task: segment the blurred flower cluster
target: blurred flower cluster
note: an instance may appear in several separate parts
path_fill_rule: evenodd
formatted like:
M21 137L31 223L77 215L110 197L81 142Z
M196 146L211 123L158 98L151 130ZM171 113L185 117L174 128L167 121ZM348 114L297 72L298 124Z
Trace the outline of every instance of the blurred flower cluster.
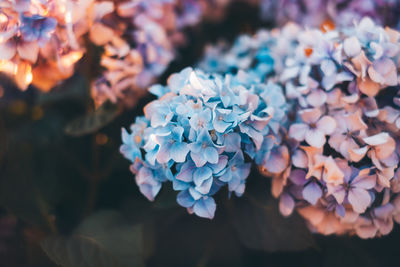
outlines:
M276 166L262 165L262 172L273 177L272 188L273 195L280 198L280 209L283 215L288 216L296 209L307 221L312 230L324 234L333 234L354 233L364 238L387 234L392 230L394 220L399 222L400 202L398 170L399 156L399 109L398 92L400 48L400 33L392 29L379 27L369 18L364 18L353 27L327 31L312 29L299 31L297 35L297 48L286 58L284 71L276 77L285 89L287 98L293 103L293 108L297 118L289 127L287 137L282 143L284 153L271 154L270 162L280 163L283 171L279 173L275 172Z
M161 188L163 182L172 181L174 190L180 191L176 198L179 204L200 217L213 218L216 206L213 196L222 187L227 185L229 192L241 196L245 189L245 182L249 174L252 160L260 153L265 154L274 146L270 142L279 130L279 121L285 120L285 101L282 89L274 84L255 83L250 75L242 71L235 75L206 74L200 71L187 68L169 77L167 86L155 85L149 90L160 98L145 106L145 116L137 118L129 134L124 128L122 134L123 143L121 153L132 162L131 170L136 176L136 181L141 191L149 200L153 200Z
M115 102L130 90L137 95L145 93L142 89L146 87L158 77L175 57L176 47L183 44L185 39L182 32L185 27L197 24L203 16L212 18L216 20L222 16L223 7L230 1L212 0L150 0L106 1L84 0L6 0L0 2L0 71L8 74L14 78L18 87L24 90L32 83L41 90L48 91L59 82L73 75L75 63L81 59L86 50L85 35L94 44L104 48L100 63L104 69L104 74L93 82L91 92L97 106L108 100Z
M271 143L275 145L256 161L261 172L272 178L272 194L280 199L280 210L283 215L289 216L295 209L305 218L312 231L324 234L339 234L350 233L365 238L388 234L392 230L394 221L400 222L399 157L399 139L400 117L398 93L400 54L400 33L393 29L378 26L369 18L364 18L352 27L340 27L337 31L334 24L324 25L317 29L304 29L292 23L271 31L259 31L253 36L240 36L230 49L225 43L207 48L204 58L199 64L203 69L231 73L241 69L253 74L260 81L266 83L273 81L283 87L290 111L288 116L294 118L287 124L281 124L281 131ZM287 131L282 130L288 124Z
M305 26L313 26L317 27L321 26L328 27L335 25L346 26L352 25L354 21L358 21L365 16L369 16L377 23L395 27L398 26L399 20L397 15L400 10L400 5L399 1L393 0L354 0L350 1L344 0L259 0L259 4L261 9L261 17L266 20L274 20L278 25L282 25L290 21L299 23Z
M42 90L47 91L59 81L73 75L74 65L83 55L83 51L78 42L79 37L84 33L81 26L87 24L86 11L91 4L91 0L81 0L77 1L65 0L5 0L0 2L0 71L10 74L20 89L25 90L32 83Z

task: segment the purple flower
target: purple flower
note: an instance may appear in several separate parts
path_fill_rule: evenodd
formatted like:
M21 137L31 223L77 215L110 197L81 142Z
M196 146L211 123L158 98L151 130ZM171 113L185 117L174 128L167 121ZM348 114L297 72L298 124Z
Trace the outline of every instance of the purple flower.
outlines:
M359 213L363 213L370 204L372 200L371 196L368 190L374 188L376 181L376 176L369 174L370 170L368 169L358 170L352 167L346 167L345 170L344 183L339 185L334 185L328 184L328 189L329 193L333 195L336 199L339 204L341 204L345 201L348 201L355 211Z

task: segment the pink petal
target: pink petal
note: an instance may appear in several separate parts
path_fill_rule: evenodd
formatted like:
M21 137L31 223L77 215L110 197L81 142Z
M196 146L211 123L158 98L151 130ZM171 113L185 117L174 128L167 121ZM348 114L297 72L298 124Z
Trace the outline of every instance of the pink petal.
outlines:
M297 149L294 153L292 157L292 162L295 167L302 168L307 168L308 162L308 160L306 155L302 150L298 149Z
M308 104L314 107L319 107L325 104L327 97L326 93L321 90L315 90L308 95L306 99L307 99Z
M328 183L336 184L340 184L342 183L344 178L344 174L337 164L335 160L330 156L328 157L327 157L325 162L324 165L324 177L323 175L324 180Z
M373 225L368 225L366 226L360 226L356 228L356 232L359 237L364 239L371 238L375 237L377 232L377 228Z
M349 154L350 160L354 162L358 162L364 157L367 152L369 147L367 146L363 146L365 147L357 148L352 148L348 150Z
M39 52L39 46L37 42L25 42L23 43L19 43L17 47L18 52L19 56L23 59L25 59L33 63L35 63L37 60Z
M383 85L395 86L398 82L397 81L397 73L396 66L392 60L388 58L382 58L382 59L375 61L372 66L368 69L368 73L371 79L374 81Z
M367 129L367 126L361 117L360 112L354 112L356 113L349 114L349 115L345 117L346 123L349 131L353 132L354 131L363 130Z
M352 181L351 185L358 188L367 189L372 189L376 184L376 176L374 175L363 175L362 173L358 173L360 174ZM369 169L365 169L365 170L369 172Z
M0 59L3 60L11 60L15 55L17 50L16 47L16 43L11 39L4 43L0 43Z
M324 134L321 130L317 129L310 129L306 131L305 138L306 142L310 145L316 148L322 148L324 145L326 140Z
M319 209L312 206L306 206L306 207L298 209L299 214L309 221L313 225L317 225L323 221L325 215L325 211Z
M395 143L394 139L389 136L388 141L383 144L378 145L374 147L375 153L376 153L376 157L381 160L385 159L392 155L392 154L395 150L396 146L396 141Z
M346 191L344 189L342 185L336 185L338 186L328 184L327 186L329 195L333 195L338 203L341 204L342 204L346 195Z
M321 116L321 111L317 108L313 108L315 109L306 109L299 112L300 115L303 121L304 122L308 124L315 123L316 123Z
M305 139L305 135L307 131L309 128L309 126L303 123L296 123L292 125L291 126L289 130L289 137L293 138L298 141L302 141Z
M361 51L361 53L355 57L354 56L351 60L352 65L348 66L351 71L358 77L362 79L364 79L366 76L367 69L372 63L367 57L364 52L365 51ZM354 68L351 67L354 66Z
M374 212L375 216L379 217L380 218L387 218L392 215L392 211L393 212L395 208L392 204L388 203L388 204L375 208L373 212Z
M360 54L361 52L361 46L357 37L353 36L345 39L343 45L344 51L348 57L354 57Z
M279 176L273 177L271 184L271 191L272 195L276 198L278 198L282 192L286 182L282 177L280 174Z
M107 43L111 41L114 35L114 31L110 28L101 23L95 23L91 26L89 34L90 36L90 40L95 44L99 46L105 45Z
M317 122L316 127L327 135L329 135L333 133L336 127L336 121L333 117L329 116L324 116Z
M269 172L277 174L283 172L287 167L289 163L289 152L287 147L285 146L281 146L276 149L272 149L270 156L267 161L265 165L265 166Z
M357 80L357 84L361 92L368 96L372 97L377 95L380 90L380 85L377 83L371 80L371 79L367 77L363 79L358 78Z
M293 199L289 194L285 193L281 195L279 203L279 207L280 211L283 216L288 216L293 212L295 205L295 203Z
M371 200L371 197L369 193L365 189L359 188L351 188L348 193L348 200L351 205L352 205L354 211L360 213L364 213L367 208L370 204Z
M363 138L363 141L367 143L368 145L375 146L384 144L388 142L390 138L389 134L385 132L384 132L371 136Z

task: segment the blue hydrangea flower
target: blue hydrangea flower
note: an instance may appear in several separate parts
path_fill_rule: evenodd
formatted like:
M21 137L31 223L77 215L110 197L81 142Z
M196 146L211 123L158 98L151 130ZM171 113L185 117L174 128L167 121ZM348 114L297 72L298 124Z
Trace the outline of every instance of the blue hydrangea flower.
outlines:
M267 152L268 146L262 145L266 137L279 132L278 120L285 121L285 105L282 90L272 84L257 87L258 81L253 75L240 71L236 74L221 75L217 74L207 74L201 71L187 68L178 73L171 75L166 86L158 85L152 86L149 90L159 98L151 102L144 108L145 116L137 119L135 124L131 128L131 135L123 129L121 153L132 162L131 170L136 176L136 181L140 190L149 200L153 200L161 189L163 183L170 181L174 190L178 191L177 202L191 213L207 218L213 218L217 206L213 197L225 185L231 193L241 197L245 190L245 182L250 172L251 162L259 151ZM269 121L275 122L270 128Z
M27 16L21 15L21 24L20 31L22 36L25 41L30 42L38 41L38 45L42 46L47 43L55 29L57 24L57 20L53 18L49 17L45 17L38 15Z

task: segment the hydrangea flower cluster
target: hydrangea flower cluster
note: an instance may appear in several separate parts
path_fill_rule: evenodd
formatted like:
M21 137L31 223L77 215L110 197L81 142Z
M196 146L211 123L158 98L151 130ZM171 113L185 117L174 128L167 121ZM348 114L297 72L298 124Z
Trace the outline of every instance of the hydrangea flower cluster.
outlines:
M199 68L207 72L214 72L222 74L228 73L235 74L239 70L244 70L260 82L264 81L268 75L272 73L274 69L274 55L271 51L278 40L267 31L265 30L261 30L253 36L247 35L247 34L239 36L231 47L225 42L221 42L216 46L207 46L203 58L198 65Z
M174 190L179 191L176 201L190 212L202 217L213 218L216 206L213 196L224 186L228 187L229 192L241 196L245 189L245 183L250 171L251 163L261 153L265 154L271 148L270 141L279 130L279 122L285 120L285 103L282 89L274 84L254 83L251 76L240 70L237 75L206 74L198 70L187 68L178 73L169 76L168 86L156 85L149 90L159 98L145 106L145 117L138 117L130 129L131 133L123 129L122 134L123 144L120 150L123 155L132 162L131 170L136 176L136 182L140 190L149 200L153 200L162 187L162 183L168 181L172 182Z
M6 0L0 2L0 71L7 73L14 78L18 87L24 90L32 83L41 90L48 91L60 81L73 75L74 65L85 54L85 41L83 37L88 35L91 42L105 49L101 59L101 66L105 68L104 74L93 83L91 91L96 104L99 105L108 100L115 102L123 96L126 91L136 94L143 94L142 89L146 87L165 70L169 63L174 59L176 47L184 43L182 31L185 27L197 24L203 16L207 17L212 12L204 13L211 10L221 15L224 8L229 1L217 0L148 0L108 1L84 0Z
M46 91L50 89L55 83L72 75L74 63L78 61L83 55L83 51L78 43L77 39L82 33L76 31L74 27L84 22L85 14L85 10L89 7L91 0L86 0L75 1L67 0L5 0L0 2L0 71L7 73L13 76L18 87L24 90L33 82L39 88Z
M115 102L127 93L141 94L147 86L163 73L175 56L175 48L185 42L181 31L184 27L193 25L199 22L202 15L202 6L200 2L189 0L139 0L141 1L132 0L114 4L110 2L102 2L98 4L101 11L90 30L90 38L96 45L103 46L105 50L101 59L101 66L105 68L105 73L92 84L92 96L98 106L107 100Z
M374 24L371 19L365 18L353 27L339 31L303 30L297 36L297 49L285 61L285 70L276 77L286 90L286 96L295 103L296 121L289 126L287 138L283 139L278 153L270 154L269 161L276 164L261 166L262 171L273 177L272 192L275 197L279 197L281 214L289 216L295 209L305 218L313 231L324 234L339 234L350 233L365 238L388 234L392 230L394 221L400 222L399 152L399 101L398 97L399 81L400 33L390 28L383 28ZM275 170L278 163L282 171L278 174Z
M325 27L332 27L333 25L348 26L352 25L354 20L357 21L361 20L364 16L368 16L374 19L378 23L390 26L398 26L399 20L397 15L400 10L400 2L392 0L353 0L351 1L341 0L259 0L259 4L261 9L261 17L269 21L274 20L278 25L282 25L290 21L299 23L306 26Z

